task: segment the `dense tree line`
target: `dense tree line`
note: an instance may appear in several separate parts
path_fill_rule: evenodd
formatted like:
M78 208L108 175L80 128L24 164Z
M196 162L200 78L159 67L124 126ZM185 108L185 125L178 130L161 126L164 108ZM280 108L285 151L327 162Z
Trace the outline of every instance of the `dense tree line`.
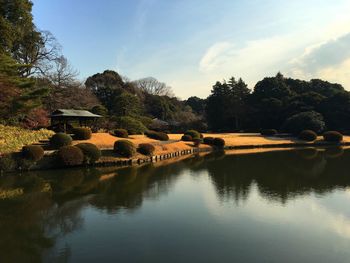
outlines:
M267 77L260 81L256 84L253 91L249 91L242 80L235 82L233 78L230 81L222 83L218 82L214 85L210 95L207 99L206 104L206 112L209 128L215 131L230 131L235 130L258 131L261 129L272 128L288 132L298 132L302 129L310 127L317 132L327 129L346 131L350 130L350 93L340 85L317 79L306 81L284 77L280 72L274 77Z

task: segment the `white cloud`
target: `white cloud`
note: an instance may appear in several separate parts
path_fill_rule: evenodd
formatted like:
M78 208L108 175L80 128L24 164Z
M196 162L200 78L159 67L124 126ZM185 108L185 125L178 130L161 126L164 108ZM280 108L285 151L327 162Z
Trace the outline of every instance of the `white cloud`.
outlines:
M199 66L201 71L207 72L218 68L226 63L227 63L227 55L228 57L233 48L232 44L228 42L218 42L213 45L206 51L201 60Z

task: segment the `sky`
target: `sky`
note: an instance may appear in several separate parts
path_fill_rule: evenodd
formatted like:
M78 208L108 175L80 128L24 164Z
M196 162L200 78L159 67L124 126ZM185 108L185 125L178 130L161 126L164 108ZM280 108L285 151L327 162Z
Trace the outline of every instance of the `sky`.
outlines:
M190 96L207 97L216 81L222 81L231 77L242 78L252 90L256 82L267 76L273 76L280 71L284 76L308 80L314 78L319 78L341 84L350 91L350 15L350 0L295 0L291 1L279 0L98 0L33 0L33 9L34 21L38 28L52 32L62 46L64 54L70 62L80 73L79 78L83 80L89 76L107 69L114 70L132 80L151 76L170 85L177 96L184 99Z

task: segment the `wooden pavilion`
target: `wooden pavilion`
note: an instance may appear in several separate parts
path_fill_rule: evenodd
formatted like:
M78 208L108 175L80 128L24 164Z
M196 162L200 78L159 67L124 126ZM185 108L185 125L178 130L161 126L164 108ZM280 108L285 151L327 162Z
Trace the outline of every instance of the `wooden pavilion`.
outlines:
M103 117L85 110L63 109L59 109L53 112L52 112L50 116L51 120L51 126L55 127L53 126L63 127L64 132L67 132L68 128L73 126L73 124L80 125L78 126L85 127L91 127L97 119Z

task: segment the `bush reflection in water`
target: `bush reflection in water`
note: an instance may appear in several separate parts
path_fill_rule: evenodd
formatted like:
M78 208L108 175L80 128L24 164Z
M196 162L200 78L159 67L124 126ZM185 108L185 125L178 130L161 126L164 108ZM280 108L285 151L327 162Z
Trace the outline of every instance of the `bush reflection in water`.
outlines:
M259 154L233 155L226 155L222 152L211 153L204 156L196 156L177 162L165 165L149 165L117 169L113 168L56 170L26 173L19 176L13 176L0 177L0 245L2 252L0 256L0 262L40 262L45 250L53 246L56 238L81 228L84 222L81 211L84 206L91 205L108 213L131 212L140 207L144 199L157 199L170 190L180 175L189 176L200 176L202 171L207 171L218 195L221 200L238 202L247 198L253 183L264 198L278 202L284 203L296 196L314 192L320 194L340 188L344 188L350 185L350 177L345 166L350 162L350 151L339 148L330 148L318 150L312 148L289 151L270 152ZM68 246L59 256L63 261L69 257L70 251Z

